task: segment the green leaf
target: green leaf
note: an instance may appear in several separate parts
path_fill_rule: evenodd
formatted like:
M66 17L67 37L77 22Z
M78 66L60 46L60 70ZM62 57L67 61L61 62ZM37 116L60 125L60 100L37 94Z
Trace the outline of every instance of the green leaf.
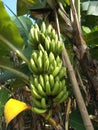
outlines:
M87 44L90 48L93 48L98 46L98 30L96 30L92 32L87 34L84 36Z
M76 110L72 111L72 112L69 116L69 127L70 125L73 129L74 127L74 130L85 130L85 129L81 116L80 112L77 110Z
M96 27L96 29L89 33L86 33L84 36L86 42L89 48L89 50L91 54L92 58L98 59L98 27Z
M23 41L22 37L21 37L18 29L12 21L7 13L1 0L0 1L0 35L1 35L10 42L14 44L13 45L19 48L22 48L23 46ZM2 42L0 38L0 59L2 59L0 62L2 62L2 64L6 62L4 61L8 61L8 65L10 63L9 59L8 55L9 57L9 53L10 49L7 47L6 46L3 41Z
M82 26L82 30L84 34L86 33L90 33L91 32L90 28L86 26Z
M3 115L4 110L4 106L8 99L9 99L10 95L10 93L6 90L8 89L2 88L0 90L0 116Z
M25 16L23 16L15 17L15 16L11 18L12 20L15 24L19 30L21 35L24 40L24 44L27 45L27 41L29 32L32 24L32 21L30 20L31 19Z
M83 11L87 11L87 15L93 15L98 16L98 1L86 1L88 2L83 2L82 5L82 9Z
M23 45L23 40L20 35L19 31L15 24L11 21L11 19L7 13L1 0L0 1L0 34L8 40L9 42L13 43L13 45L17 46L15 47L20 47L20 49ZM0 42L3 44L5 43Z
M18 16L22 15L27 14L29 10L33 5L38 3L40 1L38 0L17 0L17 14Z

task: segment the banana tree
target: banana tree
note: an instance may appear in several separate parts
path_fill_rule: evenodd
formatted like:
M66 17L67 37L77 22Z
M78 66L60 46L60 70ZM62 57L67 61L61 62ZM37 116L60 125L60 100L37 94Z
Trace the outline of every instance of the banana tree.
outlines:
M98 77L97 64L97 58L92 58L92 51L95 50L96 55L97 43L93 44L97 39L97 28L92 30L91 26L87 27L86 26L85 22L80 19L80 1L66 1L58 0L54 1L48 0L44 1L40 0L36 1L36 2L32 0L28 1L25 0L21 1L17 0L17 15L11 19L6 12L3 5L2 0L0 4L2 10L0 14L1 21L0 42L0 54L1 60L0 64L1 72L0 77L1 89L1 93L3 96L4 91L7 92L7 96L5 100L1 100L2 106L5 107L4 111L6 122L7 127L10 126L11 121L20 113L25 110L29 110L33 112L33 116L36 119L42 119L38 123L39 129L47 129L47 127L50 129L73 129L90 130L97 129L98 126L96 125L97 119L97 115L93 112L91 112L91 106L93 106L93 111L97 111ZM15 100L11 99L6 103L7 100L12 97L15 98L17 97L13 93L13 91L16 95L16 90L26 85L25 89L26 93L29 92L32 99L29 98L29 105ZM26 18L25 16L19 16L28 13L29 11L29 16L33 19L36 24L33 24L30 18ZM11 113L6 110L8 109L13 109L17 106L20 106ZM36 120L33 120L34 129L37 129L37 125ZM12 84L12 88L7 88L6 82L11 86ZM83 20L85 20L86 15L83 13ZM94 129L90 119L92 119L94 125ZM40 84L47 87L42 88ZM66 71L69 73L66 75ZM42 24L43 20L45 22ZM39 106L41 107L39 111ZM3 112L1 110L1 115ZM87 113L89 112L91 116ZM78 123L80 125L75 125ZM75 120L75 123L72 122ZM50 61L52 61L50 65ZM9 106L13 106L12 108ZM82 18L82 11L81 16ZM44 83L43 78L45 81ZM7 63L7 65L4 64ZM50 82L47 81L50 80ZM50 87L53 86L53 88Z

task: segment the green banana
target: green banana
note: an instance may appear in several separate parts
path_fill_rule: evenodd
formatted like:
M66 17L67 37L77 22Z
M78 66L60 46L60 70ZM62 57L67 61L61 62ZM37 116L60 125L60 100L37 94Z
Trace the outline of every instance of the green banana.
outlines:
M52 41L50 43L50 51L54 53L55 55L55 50L56 46L55 41L53 38Z
M64 67L63 66L58 74L58 77L61 79L65 77L66 72L66 68Z
M44 61L44 72L48 72L49 66L49 59L47 58L45 63Z
M57 66L52 73L54 77L57 76L60 71L61 67L59 67Z
M47 109L46 98L42 98L41 101L41 106L43 109Z
M34 51L31 56L32 60L33 59L36 65L37 58L38 60L38 55L37 51Z
M52 26L50 24L47 28L46 33L47 31L47 34L51 33L52 29Z
M34 113L41 114L45 113L47 110L48 109L40 109L36 107L32 107L32 110Z
M49 97L51 94L51 89L49 81L47 81L45 86L46 88L46 93Z
M46 26L45 22L42 22L41 28L41 32L44 33L46 32Z
M51 95L52 93L53 96L58 94L60 91L60 85L58 81L56 81L53 87Z
M54 67L52 63L51 63L48 70L48 74L52 74L54 70Z
M46 97L46 93L44 92L43 88L40 83L38 83L37 88L38 91L41 96Z
M55 57L53 53L51 51L49 54L49 59L50 65L55 59Z
M48 80L49 82L49 78L48 74L45 74L44 77L44 82L45 84Z
M46 51L44 51L43 58L44 65L43 68L44 72L47 72L49 67L49 62L48 55Z
M64 48L64 44L58 41L57 52L59 56L62 52Z
M40 44L38 45L38 49L44 53L44 51L45 51L43 46Z
M62 82L62 87L65 88L66 84L64 83L66 83L64 78L61 82Z
M54 99L53 97L53 102L56 103L58 103L64 94L65 94L64 90L60 91L60 92Z
M39 81L38 77L40 76L36 76L34 77L33 78L33 83L36 88L37 88Z
M54 85L54 78L52 74L49 75L49 80L51 88L52 89Z
M42 72L43 70L42 61L42 57L39 56L37 60L37 65L39 72Z
M33 84L30 84L31 90L31 92L34 98L35 97L37 99L41 99L43 97L39 95L38 91Z
M65 93L59 101L58 103L61 103L65 101L68 97L68 92L66 91Z
M41 75L39 75L39 82L43 88L44 89L45 89L45 85L43 76Z
M52 39L55 39L56 34L57 36L55 29L52 29L51 33Z
M40 30L38 24L35 23L34 25L34 29L36 29L39 33Z
M35 41L34 32L34 26L32 26L30 30L30 36L33 42L34 39Z
M30 69L32 73L37 74L38 72L37 66L36 65L33 59L31 57L30 61L29 68Z
M45 41L45 50L48 52L50 48L50 43L47 38L46 36Z
M33 107L34 106L38 108L41 108L41 100L37 99L33 97L32 99L33 103Z
M57 67L58 66L62 67L62 61L60 57L58 55L56 58Z
M39 43L39 36L38 38L39 33L38 33L37 29L34 29L34 35L33 33L34 37L34 38L37 44Z

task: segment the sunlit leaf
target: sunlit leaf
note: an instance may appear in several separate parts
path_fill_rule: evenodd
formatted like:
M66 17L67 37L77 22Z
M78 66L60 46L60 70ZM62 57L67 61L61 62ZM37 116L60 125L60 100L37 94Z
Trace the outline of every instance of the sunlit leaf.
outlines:
M13 98L9 99L7 103L5 104L4 111L4 115L6 123L6 125L7 127L9 123L19 114L25 110L29 110L32 108L30 106L23 102L19 101L15 99L11 99Z
M89 27L83 26L82 25L82 29L83 33L90 33L91 31Z
M29 10L33 5L38 3L40 1L38 0L17 0L17 14L18 16L22 15L27 14Z
M13 45L19 48L22 48L23 46L23 41L22 37L21 37L17 27L15 25L12 21L7 13L1 0L0 1L0 35L1 35L5 38L12 43L13 43ZM11 50L7 47L6 46L3 41L2 42L0 38L0 58L2 58L2 64L3 62L3 57L4 55L6 60L4 61L8 60L9 50ZM7 59L6 57L7 55Z

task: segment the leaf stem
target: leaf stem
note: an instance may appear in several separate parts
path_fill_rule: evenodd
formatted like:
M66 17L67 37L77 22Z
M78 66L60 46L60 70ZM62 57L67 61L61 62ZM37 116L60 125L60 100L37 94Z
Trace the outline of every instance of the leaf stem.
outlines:
M23 73L19 71L18 71L15 69L8 67L9 66L0 65L0 69L1 68L5 69L17 75L25 80L26 80L27 83L29 81L29 77Z
M11 49L17 53L19 57L27 63L27 65L29 65L29 61L28 60L23 54L20 50L19 52L19 49L18 49L10 42L1 35L0 36L0 40L1 40Z

